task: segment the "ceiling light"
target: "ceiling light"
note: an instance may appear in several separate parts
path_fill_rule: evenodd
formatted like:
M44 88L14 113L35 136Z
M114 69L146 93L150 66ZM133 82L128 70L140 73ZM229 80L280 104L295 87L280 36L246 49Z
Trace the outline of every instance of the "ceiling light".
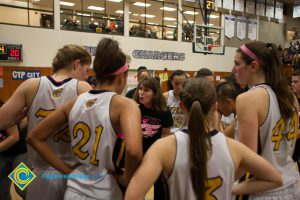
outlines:
M121 2L123 0L109 0L107 1L116 2Z
M88 9L93 10L102 11L106 8L95 6L89 6Z
M141 2L137 2L132 5L143 7L147 7L151 6L151 4L147 4L146 2L146 4Z
M60 1L60 5L69 6L74 6L76 4L74 3L68 2Z
M185 14L191 15L195 15L200 14L198 12L190 11L184 11Z
M115 13L122 14L124 14L124 11L122 10L118 10L116 11L115 12ZM129 12L130 15L132 12Z
M134 13L133 16L139 16L139 14Z
M88 16L88 17L92 15L88 14L82 13L76 13L77 15L84 16Z
M177 26L171 25L166 25L167 27L176 28L177 28Z
M165 17L164 19L163 17L164 20L169 21L176 21L176 18Z
M188 22L191 23L194 23L194 21L190 20ZM185 23L188 23L186 22L188 21L182 21Z
M213 19L218 18L220 17L216 15L211 15L213 14L209 15L209 18Z
M149 18L154 18L156 16L154 15L147 14L143 14L139 16Z
M176 11L176 9L175 8L167 7L161 7L160 10L171 11Z

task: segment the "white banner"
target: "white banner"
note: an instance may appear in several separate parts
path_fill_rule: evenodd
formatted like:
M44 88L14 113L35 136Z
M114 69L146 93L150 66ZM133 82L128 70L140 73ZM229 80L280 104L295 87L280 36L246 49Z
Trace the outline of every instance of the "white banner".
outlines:
M274 18L274 1L272 0L267 0L266 3L266 16L272 18Z
M215 0L215 8L222 8L222 0Z
M253 14L255 14L255 0L246 0L246 13Z
M256 3L256 15L265 16L265 1L263 0L257 0Z
M233 10L233 0L223 0L223 8L226 9Z
M244 0L235 0L235 10L237 11L244 12Z
M300 1L298 0L297 0L294 2L293 17L293 18L297 18L300 17Z
M229 38L230 38L234 37L235 27L235 16L225 15L225 36Z
M237 37L242 40L246 38L246 18L244 17L237 17Z
M257 20L253 18L249 18L248 21L248 38L251 40L256 40L257 38Z
M278 1L276 1L275 12L275 18L280 19L284 18L283 17L283 3Z

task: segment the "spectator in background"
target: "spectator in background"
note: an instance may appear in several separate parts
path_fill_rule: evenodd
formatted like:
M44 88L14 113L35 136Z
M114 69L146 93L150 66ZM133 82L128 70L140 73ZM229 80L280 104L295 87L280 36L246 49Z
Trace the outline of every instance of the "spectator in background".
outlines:
M139 81L146 77L150 77L150 73L149 72L145 66L140 66L137 71L137 80L139 84ZM130 90L126 93L126 97L130 98L131 99L132 99L135 92L137 88L134 88Z
M195 78L205 78L210 82L213 84L214 84L214 79L213 72L210 70L206 68L200 68L202 69L198 70L195 76Z

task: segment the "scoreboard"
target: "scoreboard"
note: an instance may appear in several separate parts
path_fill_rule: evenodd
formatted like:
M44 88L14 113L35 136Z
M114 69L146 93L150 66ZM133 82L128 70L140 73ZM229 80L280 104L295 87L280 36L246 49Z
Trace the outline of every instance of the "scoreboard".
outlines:
M0 61L22 61L22 45L14 44L1 44L0 42Z

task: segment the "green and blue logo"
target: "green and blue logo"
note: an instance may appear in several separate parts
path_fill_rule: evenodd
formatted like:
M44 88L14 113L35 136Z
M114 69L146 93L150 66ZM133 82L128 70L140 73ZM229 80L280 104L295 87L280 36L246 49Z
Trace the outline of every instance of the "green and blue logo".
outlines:
M22 190L24 190L36 177L36 176L22 161L9 175L8 177L12 180L12 182Z

